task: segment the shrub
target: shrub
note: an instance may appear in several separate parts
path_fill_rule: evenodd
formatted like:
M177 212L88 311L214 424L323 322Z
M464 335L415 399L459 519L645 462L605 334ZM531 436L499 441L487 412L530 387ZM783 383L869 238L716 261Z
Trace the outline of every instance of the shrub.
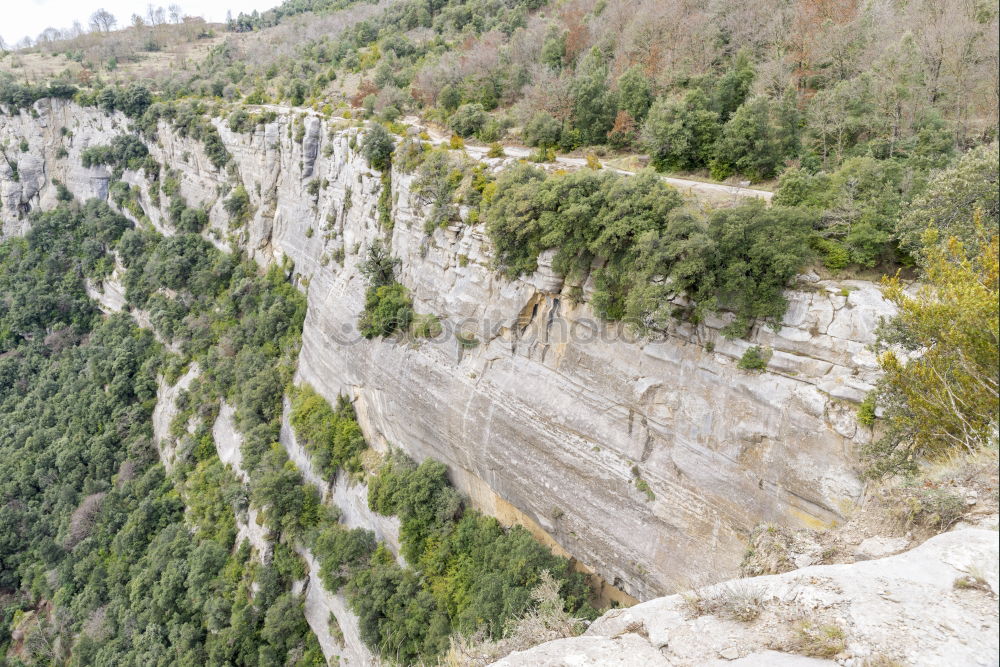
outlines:
M941 489L908 487L901 489L894 498L892 512L905 529L922 528L937 532L946 531L959 521L968 508L963 497Z
M653 165L658 169L695 169L705 166L710 158L720 129L718 114L710 108L709 100L700 89L695 88L678 98L660 98L652 105L642 129L642 139L651 157Z
M81 163L83 167L88 167L102 165L108 165L119 169L127 167L131 169L137 169L143 167L143 161L149 154L146 144L136 135L117 135L110 145L102 145L89 147L81 152Z
M475 135L482 129L488 118L488 115L482 105L477 103L471 104L464 104L457 109L450 119L449 125L454 132L463 137L467 137Z
M917 293L910 293L898 278L886 279L884 295L900 309L897 315L877 330L878 360L884 374L877 387L877 403L884 408L883 422L886 428L884 436L861 451L870 476L877 477L914 468L921 459L941 460L957 454L968 454L995 447L997 387L1000 382L1000 369L997 365L1000 299L997 277L1000 267L1000 241L996 229L988 230L980 228L984 238L978 243L983 250L971 259L964 245L954 239L944 244L933 242L933 231L926 238L926 279ZM910 359L897 357L899 348L922 353Z
M453 202L454 195L463 177L463 172L458 168L458 164L446 151L436 150L427 154L417 171L412 188L420 203L429 209L425 224L425 230L429 233L439 226L446 224L457 215L457 209Z
M758 346L752 346L745 351L738 363L739 368L746 370L761 370L765 369L770 358L771 354L770 349L763 349Z
M369 287L366 293L365 309L361 316L359 323L359 330L365 338L373 338L379 336L387 336L398 330L405 330L409 327L413 317L412 303L407 289L398 283L376 287Z
M857 419L859 423L870 428L874 425L876 418L876 409L877 393L873 391L868 393L858 409L857 414Z
M368 447L356 419L353 406L345 396L339 396L335 410L312 387L305 385L292 392L292 399L290 420L297 437L310 454L311 460L327 479L331 479L340 468L358 472L361 468L359 454Z
M421 338L435 338L441 334L443 329L440 320L436 315L431 314L415 315L412 326L412 332L414 336Z
M969 257L974 257L983 250L982 241L989 241L978 231L972 211L981 210L981 225L989 230L995 230L1000 224L1000 180L997 173L1000 160L1000 144L995 142L981 146L965 154L948 168L934 175L927 187L912 203L897 221L895 232L903 248L914 253L922 253L924 249L923 233L930 226L937 230L937 239L954 237L961 242Z
M502 145L496 142L490 144L489 149L486 155L489 158L501 158L507 156Z
M177 230L192 233L199 233L204 229L208 222L208 212L200 208L184 208L179 217L177 224Z
M738 581L716 586L710 591L691 591L683 596L684 604L694 617L710 614L746 623L753 621L759 616L765 605L764 590L760 587L745 581Z
M522 136L526 144L530 146L551 147L558 145L561 131L561 123L544 111L537 111L522 130Z
M851 262L850 250L840 242L835 240L819 237L814 237L811 241L811 246L819 252L824 266L833 271L839 271L847 267Z
M832 658L843 651L846 647L845 631L840 625L833 623L821 623L805 620L798 623L795 630L796 634L792 649L795 653L816 658Z
M651 502L655 500L655 495L647 481L640 478L636 478L635 483L637 488L647 496L647 500Z
M394 142L388 131L382 126L378 124L372 124L365 134L361 147L361 151L371 168L380 171L385 171L389 169L394 148Z
M234 190L231 196L223 201L223 208L230 216L230 226L236 226L243 223L250 216L250 202L248 194L241 183Z

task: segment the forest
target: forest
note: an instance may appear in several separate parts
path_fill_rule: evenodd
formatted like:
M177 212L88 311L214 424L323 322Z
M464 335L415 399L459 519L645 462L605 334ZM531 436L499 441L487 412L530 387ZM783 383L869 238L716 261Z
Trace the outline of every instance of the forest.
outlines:
M58 208L34 216L28 236L0 243L0 287L3 293L0 375L3 379L2 458L19 464L3 467L0 489L9 500L0 511L4 630L0 643L29 664L326 664L290 584L306 574L300 552L310 548L322 565L322 583L333 593L343 588L361 620L362 638L374 649L408 662L434 658L447 650L452 634L484 627L494 636L527 610L544 571L557 579L569 610L592 615L586 580L521 529L507 529L469 509L449 483L444 465L428 460L418 467L397 454L371 473L371 509L403 519L403 552L411 566L401 567L369 531L342 527L337 507L324 505L277 444L283 394L292 391L292 424L326 478L362 470L358 457L367 446L346 399L333 408L308 387L290 388L305 302L277 266L264 275L250 261L218 251L195 233L166 237L136 228L102 202L69 200ZM182 454L168 471L160 461L150 425L159 375L174 380L195 362L204 370L181 399L171 430ZM122 262L128 306L148 313L155 331L139 330L128 315L102 316L86 292L86 282L106 278L116 262ZM241 483L219 460L211 431L221 400L235 406L248 484ZM237 538L237 520L252 506L258 508L274 547L262 555ZM179 350L171 353L155 336Z

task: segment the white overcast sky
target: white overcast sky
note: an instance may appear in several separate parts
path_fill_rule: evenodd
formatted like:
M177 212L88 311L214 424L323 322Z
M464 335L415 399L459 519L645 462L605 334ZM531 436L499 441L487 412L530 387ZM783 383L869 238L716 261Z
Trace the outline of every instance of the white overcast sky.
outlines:
M0 35L10 46L26 36L36 38L47 26L62 29L71 27L76 19L85 27L88 25L90 15L99 8L104 8L116 16L120 25L129 23L132 14L145 15L148 2L133 0L0 0ZM172 4L178 4L186 15L201 16L210 21L223 21L228 9L235 15L242 11L263 10L276 6L282 0L155 0L152 5L166 7Z

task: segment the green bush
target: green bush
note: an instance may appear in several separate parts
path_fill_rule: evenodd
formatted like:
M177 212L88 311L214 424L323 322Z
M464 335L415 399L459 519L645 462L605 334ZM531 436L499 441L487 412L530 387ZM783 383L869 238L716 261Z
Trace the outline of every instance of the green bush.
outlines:
M654 166L659 170L676 170L695 169L706 166L713 152L715 143L720 131L719 114L711 108L711 103L702 90L696 88L677 98L659 98L653 103L642 129L642 138Z
M88 147L81 152L81 163L83 167L89 167L101 165L107 165L118 168L124 168L137 169L143 166L144 160L149 154L146 144L137 135L117 135L110 145L104 145Z
M546 112L538 111L532 117L522 130L522 138L528 146L553 147L558 145L562 126L558 121Z
M811 241L811 245L820 253L823 264L829 269L833 271L840 271L847 267L851 262L850 252L843 244L835 240L818 237L814 237Z
M760 346L752 346L745 351L738 363L738 367L744 370L761 370L765 369L771 356L771 349L762 349Z
M413 320L412 329L413 335L419 338L435 338L442 333L443 328L438 317L432 314L426 314L424 315L416 315Z
M402 660L409 663L436 655L448 645L447 635L453 631L467 633L482 626L494 638L502 633L507 621L519 616L531 606L530 590L539 583L542 571L548 570L560 584L560 592L570 612L590 617L593 612L586 603L590 593L583 576L573 570L565 559L555 556L520 526L506 530L495 520L463 507L463 502L448 481L446 467L430 459L418 465L396 454L390 456L369 483L369 507L378 513L398 515L402 523L400 534L404 555L417 571L401 570L387 553L376 551L367 570L360 571L348 585L347 595L359 618L363 638L372 645L383 645L391 636Z
M435 150L428 153L419 167L412 185L412 190L422 205L429 210L425 222L425 231L430 233L439 226L444 226L458 215L458 211L454 201L454 195L464 176L459 164L447 151Z
M369 287L366 293L365 308L359 321L359 329L364 338L372 338L380 336L387 336L398 330L407 330L413 318L412 302L407 289L398 282L388 285Z
M236 187L231 195L223 203L223 207L230 217L230 226L237 226L243 223L250 216L251 210L249 196L242 184Z
M368 128L361 145L361 151L371 168L380 171L387 171L391 165L391 159L394 148L394 141L388 131L381 124L374 123Z
M335 410L311 387L306 385L293 391L291 405L291 423L298 438L310 454L311 460L328 479L333 477L340 468L355 472L361 469L359 455L367 446L356 420L353 407L346 397L340 396Z
M474 103L472 104L464 104L456 110L449 121L449 125L452 130L459 135L465 137L469 137L478 134L485 124L489 116L481 104Z

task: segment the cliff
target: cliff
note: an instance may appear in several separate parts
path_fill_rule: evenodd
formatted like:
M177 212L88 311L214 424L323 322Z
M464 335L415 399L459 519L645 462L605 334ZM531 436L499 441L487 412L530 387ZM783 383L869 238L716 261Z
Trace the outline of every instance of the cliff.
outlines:
M332 403L341 392L352 396L366 437L377 447L397 446L418 460L430 456L447 463L455 483L479 507L507 522L519 522L632 597L645 600L687 587L688 582L732 576L742 555L748 530L763 520L797 528L838 523L862 491L854 468L855 448L871 435L853 419L856 406L874 381L875 360L867 348L879 317L891 312L874 285L856 281L821 281L810 275L789 295L791 306L779 331L756 329L747 342L721 338L722 316L696 326L682 324L656 340L636 339L620 326L599 321L587 303L591 285L574 290L550 270L543 255L538 273L510 281L491 270L491 247L481 227L460 223L425 235L422 208L411 190L412 175L392 173L392 252L402 260L399 280L412 291L417 312L437 314L446 333L435 340L364 340L355 329L366 285L356 266L367 245L382 236L377 211L381 178L352 146L359 127L290 110L251 133L233 133L219 120L214 121L233 160L228 169L215 169L196 140L181 137L162 121L150 152L157 161L175 171L187 204L210 208L209 238L221 247L239 248L265 265L289 259L308 303L298 375ZM80 167L80 152L128 130L128 119L68 103L42 100L30 111L0 117L0 229L5 236L25 232L27 211L55 205L57 179L80 199L108 195L109 169ZM145 173L126 171L122 179L140 189L139 204L152 224L169 235L165 196L155 206ZM221 202L238 183L244 184L254 210L252 220L232 230ZM736 360L754 344L774 349L766 371L740 371ZM462 346L453 334L460 331L479 340L475 347ZM306 186L316 178L323 185L314 196Z

